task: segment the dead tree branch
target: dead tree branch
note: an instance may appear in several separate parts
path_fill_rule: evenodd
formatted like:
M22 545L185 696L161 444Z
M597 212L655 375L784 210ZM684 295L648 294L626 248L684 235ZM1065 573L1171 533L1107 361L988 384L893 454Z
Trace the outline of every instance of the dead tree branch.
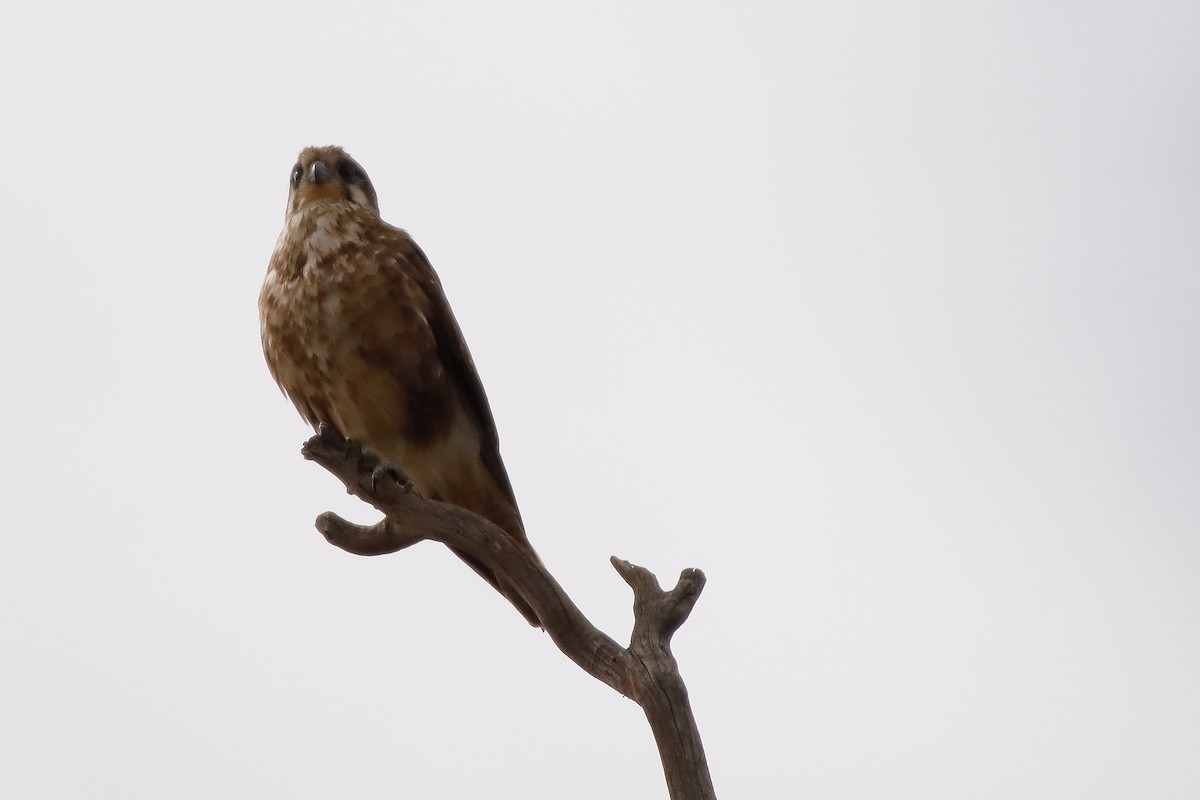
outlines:
M382 463L325 425L320 432L304 445L302 453L341 479L350 492L385 514L384 519L372 526L357 525L328 512L318 517L316 526L329 542L356 555L377 555L395 552L425 539L441 542L476 558L517 591L536 612L545 630L559 649L586 672L638 703L644 710L658 744L671 800L716 800L705 757L686 689L669 646L671 637L689 615L706 582L702 570L684 569L675 588L665 592L651 571L614 557L611 562L634 592L634 624L629 648L622 647L588 620L547 570L495 525L465 509L421 497L394 467Z

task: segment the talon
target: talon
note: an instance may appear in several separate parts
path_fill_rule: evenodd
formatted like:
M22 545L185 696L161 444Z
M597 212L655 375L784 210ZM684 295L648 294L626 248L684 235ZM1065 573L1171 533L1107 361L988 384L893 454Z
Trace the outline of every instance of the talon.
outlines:
M373 468L370 481L372 494L378 495L378 484L381 479L387 478L395 482L403 492L407 492L412 486L412 482L395 467L389 463L383 462Z
M333 446L341 446L345 444L345 439L335 427L326 423L320 423L318 427L318 435L323 441Z

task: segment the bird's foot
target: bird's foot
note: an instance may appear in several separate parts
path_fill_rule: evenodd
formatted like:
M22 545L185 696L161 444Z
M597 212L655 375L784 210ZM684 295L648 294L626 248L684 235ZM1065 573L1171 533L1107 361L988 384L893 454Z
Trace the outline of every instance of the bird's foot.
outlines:
M356 460L362 455L362 449L356 441L345 436L333 425L326 423L320 423L316 435L309 443L319 442L332 450L341 450L348 460Z
M304 457L326 465L333 462L359 467L362 451L357 443L345 437L334 426L323 423L318 427L317 434L306 441L300 450Z
M322 458L331 457L358 475L357 485L370 491L375 498L380 498L393 487L401 493L407 493L412 489L413 483L398 466L385 461L372 452L364 451L358 441L345 436L331 425L323 423L319 426L317 435L311 438L302 449L306 457L317 460ZM354 486L347 481L347 491L352 494L356 493ZM364 485L363 477L369 472L369 483Z
M382 460L372 471L370 481L372 494L378 496L381 482L391 480L403 492L408 492L413 487L413 483L398 467Z

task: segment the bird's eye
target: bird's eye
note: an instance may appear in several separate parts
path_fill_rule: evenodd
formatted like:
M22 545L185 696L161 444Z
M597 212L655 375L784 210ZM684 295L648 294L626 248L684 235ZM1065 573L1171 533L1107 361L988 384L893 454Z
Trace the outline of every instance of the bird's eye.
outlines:
M343 160L338 165L338 173L341 180L347 183L355 183L361 178L361 171L353 161Z
M297 163L294 167L291 174L291 183L294 188L299 186L303 176L303 170L301 164Z

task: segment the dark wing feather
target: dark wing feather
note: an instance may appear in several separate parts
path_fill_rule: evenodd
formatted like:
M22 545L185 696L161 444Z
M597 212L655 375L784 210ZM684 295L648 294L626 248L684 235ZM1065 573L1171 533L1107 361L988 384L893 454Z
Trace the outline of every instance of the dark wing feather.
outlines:
M452 375L476 424L480 439L480 457L496 484L505 494L519 523L520 514L510 480L500 456L498 433L486 394L464 338L443 291L439 280L428 259L412 239L406 235L404 239L405 257L419 272L422 289L431 303L427 319L432 330L443 366ZM541 627L539 617L518 592L506 587L487 567L467 553L451 549L511 601L532 626ZM508 531L518 541L529 547L523 531Z
M483 385L466 343L433 267L419 246L406 234L403 240L407 251L403 254L419 272L422 287L431 304L428 322L432 329L442 362L457 384L477 426L480 436L480 456L498 486L502 489L519 518L520 514L510 480L500 455L498 432Z

